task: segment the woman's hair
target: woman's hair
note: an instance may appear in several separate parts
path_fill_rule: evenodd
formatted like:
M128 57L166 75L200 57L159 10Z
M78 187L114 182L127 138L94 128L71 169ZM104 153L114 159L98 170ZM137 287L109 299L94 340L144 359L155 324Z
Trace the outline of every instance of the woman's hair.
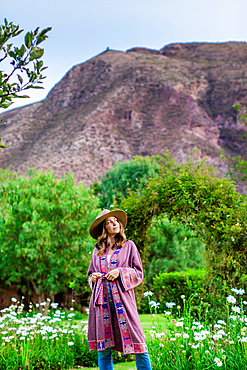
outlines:
M107 246L108 247L110 244L110 240L109 236L105 227L106 223L106 218L103 223L103 228L101 236L98 237L98 241L96 242L95 246L98 250L97 256L101 257ZM126 239L126 237L122 223L118 220L118 222L120 227L119 234L118 232L115 236L115 245L113 245L117 248L121 248L124 246Z

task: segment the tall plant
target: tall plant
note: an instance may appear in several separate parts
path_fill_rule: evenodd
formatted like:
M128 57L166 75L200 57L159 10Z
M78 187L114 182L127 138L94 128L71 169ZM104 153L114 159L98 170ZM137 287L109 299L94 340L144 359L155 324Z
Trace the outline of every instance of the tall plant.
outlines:
M11 173L3 169L0 173L0 195L2 200L0 218L1 251L0 258L0 277L8 284L17 283L21 289L24 295L31 292L41 301L59 292L66 290L72 280L77 280L86 275L89 261L91 246L91 240L88 233L88 227L97 213L98 199L81 184L75 187L73 174L64 175L62 179L57 179L52 171L48 172L37 171L33 170L29 172L27 177Z

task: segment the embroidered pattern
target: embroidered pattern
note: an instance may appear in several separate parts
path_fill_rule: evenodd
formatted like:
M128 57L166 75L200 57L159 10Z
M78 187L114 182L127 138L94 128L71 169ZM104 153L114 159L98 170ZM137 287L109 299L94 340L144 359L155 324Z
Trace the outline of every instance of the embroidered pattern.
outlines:
M110 281L114 304L115 302L116 314L118 319L120 331L122 339L123 349L123 353L125 354L134 352L134 348L130 334L123 305L121 301L117 287L116 281L112 281L111 283ZM110 270L116 268L118 255L121 249L119 248L119 249L115 250L110 261Z
M126 291L132 288L133 288L138 285L138 283L136 273L134 269L132 268L120 268L120 271L122 283Z
M134 347L135 353L143 353L148 352L147 345L144 343L134 343Z

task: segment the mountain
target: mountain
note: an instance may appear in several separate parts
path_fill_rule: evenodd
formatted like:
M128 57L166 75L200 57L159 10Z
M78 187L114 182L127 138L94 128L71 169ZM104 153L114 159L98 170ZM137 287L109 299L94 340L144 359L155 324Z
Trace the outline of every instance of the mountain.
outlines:
M227 171L227 166L220 160L219 151L235 156L240 155L245 156L247 152L246 141L241 138L246 131L245 125L237 119L237 113L232 107L235 101L247 102L247 44L239 42L227 43L203 43L171 44L159 50L153 50L142 48L134 48L124 52L108 50L86 62L73 67L59 83L51 90L46 99L40 102L1 114L0 118L7 123L1 129L2 141L11 148L2 150L0 160L0 167L26 172L29 167L46 169L53 168L58 176L69 171L73 171L78 182L83 181L87 186L104 173L117 161L131 160L131 156L161 154L168 148L178 161L184 161L197 147L197 157L201 159L207 157L207 161L217 167L222 175Z

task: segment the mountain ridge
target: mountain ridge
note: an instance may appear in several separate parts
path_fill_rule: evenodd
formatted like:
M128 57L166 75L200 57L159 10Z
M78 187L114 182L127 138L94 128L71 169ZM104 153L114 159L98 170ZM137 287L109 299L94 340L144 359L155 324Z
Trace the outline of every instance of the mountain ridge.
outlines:
M219 150L235 157L239 155L245 156L247 151L246 144L242 137L246 130L245 125L237 119L237 113L233 108L234 100L247 104L247 43L231 43L200 43L170 44L159 50L143 48L133 48L126 51L107 50L87 61L74 67L57 83L43 101L2 113L0 118L7 123L1 129L1 136L10 149L4 149L0 155L0 166L4 168L9 167L14 170L25 172L31 167L46 169L52 168L59 177L65 172L73 171L78 182L83 181L87 187L96 179L101 176L117 161L129 160L136 155L146 155L163 154L167 148L177 160L183 162L196 147L199 160L207 157L207 162L218 167L220 174L224 175L229 170L219 157Z

